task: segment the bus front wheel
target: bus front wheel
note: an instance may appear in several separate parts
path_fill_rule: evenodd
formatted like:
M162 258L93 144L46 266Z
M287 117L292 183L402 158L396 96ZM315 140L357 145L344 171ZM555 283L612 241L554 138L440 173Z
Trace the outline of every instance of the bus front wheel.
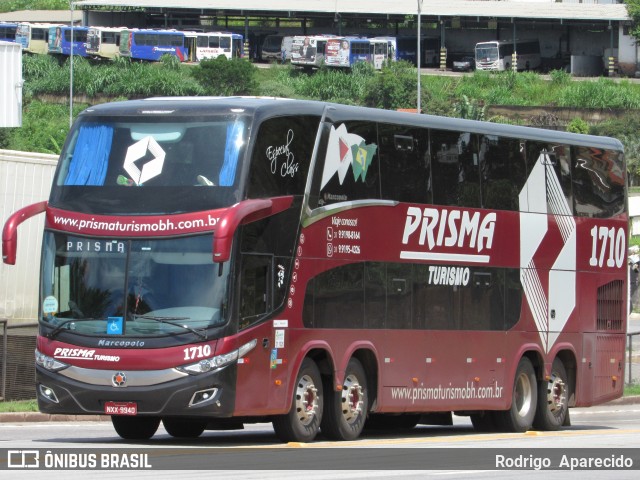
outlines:
M538 404L534 424L540 430L554 431L559 429L565 422L568 412L569 386L566 370L561 360L557 358L553 361L550 379L540 381L538 388Z
M146 440L151 438L156 432L160 423L160 418L156 417L117 416L112 416L111 419L115 430L121 438L129 440Z
M207 420L182 418L178 417L170 417L162 419L163 425L168 434L173 437L182 438L197 438L203 433L207 425Z
M305 357L299 371L294 389L291 409L287 414L274 417L273 424L275 433L283 442L310 442L315 438L319 430L323 414L323 396L322 379L317 366L311 359Z
M339 391L332 391L328 398L328 402L321 425L322 432L332 440L352 440L357 438L363 430L368 410L368 392L365 372L360 362L353 357L348 363L342 387Z
M536 410L537 396L538 398L536 375L530 360L523 356L518 365L513 386L512 397L512 404L510 409L502 412L496 412L503 429L508 432L524 432L530 429L533 423Z

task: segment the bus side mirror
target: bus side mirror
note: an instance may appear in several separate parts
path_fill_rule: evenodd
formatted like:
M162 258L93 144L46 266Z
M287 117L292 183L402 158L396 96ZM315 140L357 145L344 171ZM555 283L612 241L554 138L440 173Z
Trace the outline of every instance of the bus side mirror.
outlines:
M287 209L291 206L293 200L293 196L286 196L267 199L257 199L245 200L236 204L231 207L222 215L214 232L213 247L213 261L216 263L222 263L229 260L234 235L239 225L254 222L281 212Z
M15 265L17 250L17 230L19 225L30 218L45 211L48 201L43 201L38 203L27 206L17 211L9 217L4 226L2 234L2 256L4 264Z

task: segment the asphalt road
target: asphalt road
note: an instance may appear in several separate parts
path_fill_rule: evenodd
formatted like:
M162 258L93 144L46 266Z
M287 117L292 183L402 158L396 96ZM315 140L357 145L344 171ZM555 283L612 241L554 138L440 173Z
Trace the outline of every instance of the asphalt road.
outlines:
M453 426L420 426L409 431L390 433L377 431L367 432L355 442L331 442L320 437L313 444L280 444L269 424L249 425L242 431L208 431L195 440L172 439L161 427L152 440L141 442L124 441L117 437L109 421L87 422L0 422L0 472L8 470L9 450L15 466L23 453L28 462L37 451L42 464L47 454L52 466L54 458L62 468L80 454L96 456L96 472L67 467L64 473L45 468L36 469L11 468L9 478L49 479L53 476L66 479L94 477L105 478L196 478L271 479L416 478L433 477L456 478L526 478L565 479L569 477L584 479L636 479L639 473L626 468L597 470L591 469L574 472L562 470L554 463L553 470L537 471L534 463L548 458L557 463L561 455L572 461L595 455L632 463L632 468L640 468L640 404L623 405L610 404L571 411L572 425L558 432L497 433L479 434L474 431L467 417L455 417ZM118 462L135 455L144 456L148 468L132 468L130 463L108 470L100 470L100 460L103 455ZM529 459L531 467L518 470L497 466L498 456L508 459Z

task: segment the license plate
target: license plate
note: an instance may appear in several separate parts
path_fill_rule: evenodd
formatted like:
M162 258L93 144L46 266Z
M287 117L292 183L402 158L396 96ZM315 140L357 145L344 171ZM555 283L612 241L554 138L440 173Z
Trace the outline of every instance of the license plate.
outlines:
M133 402L106 402L104 406L104 410L106 415L137 415L137 403Z

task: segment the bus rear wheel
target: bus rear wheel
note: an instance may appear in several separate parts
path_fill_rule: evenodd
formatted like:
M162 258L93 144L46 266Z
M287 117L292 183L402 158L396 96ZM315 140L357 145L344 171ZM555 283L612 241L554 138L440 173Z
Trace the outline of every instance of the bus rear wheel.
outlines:
M197 438L203 433L208 423L206 420L175 417L170 417L168 418L163 418L162 422L165 429L169 435L179 438Z
M503 430L509 432L524 432L530 429L532 426L536 410L537 396L537 384L535 372L530 360L524 356L519 363L516 372L512 394L512 404L509 410L496 413Z
M151 438L156 432L160 423L160 418L156 417L117 416L112 416L111 419L115 430L121 438L129 440L146 440Z
M569 386L566 370L561 360L557 358L553 362L550 378L541 381L538 387L538 404L534 421L534 425L541 430L554 431L559 429L565 422L568 412Z
M295 384L291 409L287 414L275 417L272 423L276 434L283 442L310 442L315 438L319 430L323 414L323 394L322 379L317 365L310 358L305 358L302 363Z
M329 438L335 440L352 440L357 438L363 430L368 410L368 393L365 372L360 362L353 357L348 363L342 387L340 391L333 391L328 397L329 401L322 420L321 428L323 433Z

